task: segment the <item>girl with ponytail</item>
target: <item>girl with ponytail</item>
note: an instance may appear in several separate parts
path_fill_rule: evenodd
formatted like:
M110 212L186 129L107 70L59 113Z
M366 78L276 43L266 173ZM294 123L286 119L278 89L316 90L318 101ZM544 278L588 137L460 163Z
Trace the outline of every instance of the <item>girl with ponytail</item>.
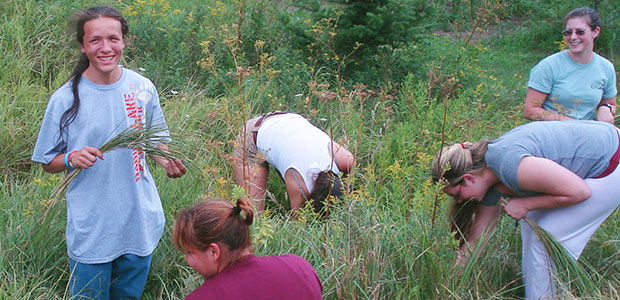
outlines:
M209 199L201 202L190 208L184 209L178 214L172 233L172 239L175 246L185 254L185 259L189 266L202 275L205 283L187 296L185 300L214 299L226 300L239 299L292 299L309 300L322 299L322 287L315 270L306 260L296 255L267 256L259 257L252 254L250 229L254 216L254 207L248 199L238 199L235 205L227 201L218 199Z
M475 174L480 172L485 168L484 157L488 140L482 140L476 143L472 143L468 142L455 144L444 148L440 156L438 155L432 166L433 181L446 180L446 186L457 186L465 181L471 174ZM459 242L460 247L464 247L467 239L471 232L473 217L479 206L479 202L467 200L465 201L453 201L450 213L450 228ZM445 170L440 170L439 166L451 166ZM440 179L436 174L441 174L443 171L443 175Z
M83 169L70 184L66 192L67 210L66 238L70 269L69 294L71 298L106 299L139 299L145 286L151 262L151 256L160 239L165 221L161 202L143 152L135 149L117 149L103 154L97 147L130 126L141 126L154 121L165 122L155 87L151 81L135 72L119 66L129 28L127 22L117 10L109 7L93 7L76 14L75 25L76 39L82 54L70 78L50 98L31 160L41 163L45 171L55 173ZM179 159L170 161L161 157L150 157L165 169L168 177L174 178L183 176L187 169ZM167 151L166 144L158 144L159 149Z
M503 208L507 215L518 220L527 216L548 232L567 249L574 259L578 259L591 236L620 203L620 170L617 166L620 159L620 142L618 128L605 122L587 121L541 121L519 126L491 142L485 140L475 143L459 143L443 148L433 161L432 170L433 180L445 183L443 191L454 198L449 225L460 243L459 262L463 262L475 248L482 252L502 209L498 204L501 197L512 198ZM550 299L556 297L556 288L552 282L549 266L550 261L544 247L527 223L521 222L523 257L522 269L526 299ZM481 240L481 245L476 248L476 243Z

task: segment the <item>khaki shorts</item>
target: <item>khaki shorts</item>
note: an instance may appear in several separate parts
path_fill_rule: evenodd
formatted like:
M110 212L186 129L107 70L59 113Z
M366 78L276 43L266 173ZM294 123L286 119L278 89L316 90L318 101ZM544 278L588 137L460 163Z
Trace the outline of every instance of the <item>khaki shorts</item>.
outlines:
M245 156L245 162L249 165L267 165L266 158L262 155L259 152L254 139L255 134L258 132L258 128L256 125L257 121L264 116L258 116L247 121L243 130L237 136L235 144L234 155L237 160L237 164L243 164L244 158Z

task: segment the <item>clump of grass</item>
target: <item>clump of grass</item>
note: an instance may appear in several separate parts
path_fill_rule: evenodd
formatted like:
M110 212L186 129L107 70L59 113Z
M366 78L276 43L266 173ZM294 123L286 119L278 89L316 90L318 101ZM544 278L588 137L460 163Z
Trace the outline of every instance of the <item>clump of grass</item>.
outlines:
M146 154L163 157L169 160L173 160L182 155L178 152L169 150L165 151L157 147L162 143L169 143L170 137L166 124L161 120L157 120L144 124L136 124L125 129L102 145L99 150L104 153L121 148L134 149L142 151ZM52 192L52 201L42 216L40 220L44 220L51 208L55 206L61 196L66 190L75 177L80 173L82 169L76 168L71 171L65 178Z
M593 278L599 278L598 273L590 265L583 261L579 261L575 260L565 247L560 244L553 236L531 219L524 217L523 220L529 225L540 241L551 259L553 265L551 267L553 279L557 285L567 291L576 291L580 296L593 295L601 295ZM508 201L503 198L498 202L501 207L505 206Z

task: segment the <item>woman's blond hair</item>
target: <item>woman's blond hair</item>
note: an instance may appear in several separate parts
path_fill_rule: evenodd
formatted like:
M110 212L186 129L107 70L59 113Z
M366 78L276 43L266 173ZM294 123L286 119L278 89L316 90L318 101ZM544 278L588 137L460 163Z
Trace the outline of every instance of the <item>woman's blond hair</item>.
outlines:
M443 148L436 156L432 164L432 178L434 182L445 180L447 185L455 185L461 182L464 174L471 173L475 173L483 169L486 165L484 161L484 157L488 144L488 140L484 139L475 143L467 142L454 144Z
M486 167L484 157L489 141L484 139L474 143L469 142L459 143L445 147L438 153L433 161L431 173L434 182L445 181L446 186L453 186L461 183L464 175L478 172ZM466 240L472 226L474 217L479 205L478 201L473 201L467 200L460 203L454 200L450 211L450 229L461 246Z

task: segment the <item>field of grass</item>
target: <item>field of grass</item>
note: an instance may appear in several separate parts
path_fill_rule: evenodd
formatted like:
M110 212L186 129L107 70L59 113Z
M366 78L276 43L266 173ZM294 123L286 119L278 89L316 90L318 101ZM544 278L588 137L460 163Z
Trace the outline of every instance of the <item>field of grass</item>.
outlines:
M560 49L561 16L580 2L555 0L543 5L533 1L435 1L420 9L422 1L390 1L420 10L414 32L404 41L395 36L392 42L371 48L370 43L349 49L339 44L338 9L346 6L330 4L323 8L320 1L176 0L7 0L0 7L0 49L4 57L0 66L0 239L0 299L67 299L68 263L64 238L66 215L63 201L51 208L45 220L39 217L50 207L50 194L64 176L49 174L29 161L49 96L67 79L79 52L67 24L72 11L106 3L122 11L130 23L130 35L122 64L153 80L158 90L171 133L188 141L182 152L197 165L183 179L169 180L161 168L151 165L164 206L167 221L164 235L154 254L153 264L143 299L180 299L202 283L200 276L188 267L170 241L170 228L178 210L208 196L230 199L239 193L227 157L232 151L231 143L246 118L275 109L302 113L357 156L357 165L349 181L352 191L332 207L330 218L324 221L308 211L301 212L300 220L290 220L285 190L275 172L270 172L267 212L252 226L256 255L298 254L312 263L322 280L325 299L520 299L523 295L520 267L520 232L513 219L504 216L482 255L464 267L454 267L456 242L449 233L447 222L448 200L429 179L430 162L442 144L498 136L508 129L526 122L521 113L529 70L538 60ZM601 274L598 298L620 299L620 222L616 211L596 233L581 256ZM620 66L617 44L620 32L617 16L620 9L614 1L595 1L608 25L599 41L600 53Z

